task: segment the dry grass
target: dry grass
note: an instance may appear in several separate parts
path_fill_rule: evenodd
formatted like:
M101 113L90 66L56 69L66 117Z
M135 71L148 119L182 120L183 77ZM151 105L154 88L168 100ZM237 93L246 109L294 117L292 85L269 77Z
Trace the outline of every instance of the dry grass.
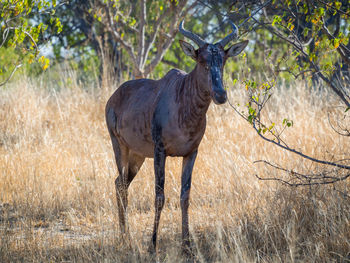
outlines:
M114 186L116 171L112 150L104 120L104 107L109 91L99 92L95 89L84 89L76 85L56 91L41 83L25 80L0 91L0 261L68 261L147 262L155 259L147 253L153 220L154 181L152 160L147 160L129 190L129 222L132 248L123 246L119 235ZM196 262L350 262L350 200L340 192L347 192L349 184L344 182L332 187L292 188L274 182L258 181L254 175L269 176L279 175L276 171L251 163L259 159L269 159L286 167L302 170L315 170L320 168L263 142L244 121L227 105L221 107L212 105L208 114L208 127L195 164L191 197L190 221ZM349 139L335 135L327 123L327 112L334 103L329 94L312 94L300 85L290 89L283 88L275 94L268 111L271 119L282 121L286 117L294 120L294 127L285 133L288 142L295 147L320 158L346 158L350 144ZM162 214L159 239L159 262L178 262L184 260L180 252L181 237L179 200L181 159L169 158L166 167L166 204ZM230 93L231 101L244 101L243 89L238 88Z

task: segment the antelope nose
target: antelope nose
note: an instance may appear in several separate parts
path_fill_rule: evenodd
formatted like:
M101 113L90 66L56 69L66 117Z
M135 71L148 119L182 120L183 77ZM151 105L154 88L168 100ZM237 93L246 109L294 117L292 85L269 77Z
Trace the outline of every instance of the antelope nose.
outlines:
M227 95L225 90L221 91L218 91L214 93L214 102L217 104L222 104L226 102L227 100Z

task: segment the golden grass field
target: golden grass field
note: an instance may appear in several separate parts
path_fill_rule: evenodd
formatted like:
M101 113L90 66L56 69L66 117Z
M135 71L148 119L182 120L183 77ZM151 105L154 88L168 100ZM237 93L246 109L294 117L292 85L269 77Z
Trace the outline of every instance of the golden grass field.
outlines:
M13 83L0 90L0 262L155 262L155 258L147 252L154 220L154 179L152 158L146 161L129 189L129 224L131 240L131 247L123 245L119 232L114 185L116 170L113 153L104 118L104 104L115 88L103 89L82 86L73 79L72 83L55 90L45 81L25 79ZM196 262L350 262L350 215L349 182L342 182L329 186L301 187L293 188L274 181L260 181L254 176L286 176L263 165L252 164L256 160L265 159L302 172L324 169L263 141L246 122L226 104L222 106L211 105L207 116L208 126L194 167L190 209L190 225ZM298 84L291 88L278 87L267 108L268 116L279 123L285 118L293 119L295 125L284 133L286 141L295 148L322 159L348 159L350 142L347 137L338 136L329 125L327 115L339 103L327 92L313 92ZM166 166L166 203L162 214L159 232L159 262L180 262L186 259L181 255L181 212L179 203L181 158L168 158ZM246 97L244 87L238 85L230 88L229 98L233 103L244 102Z

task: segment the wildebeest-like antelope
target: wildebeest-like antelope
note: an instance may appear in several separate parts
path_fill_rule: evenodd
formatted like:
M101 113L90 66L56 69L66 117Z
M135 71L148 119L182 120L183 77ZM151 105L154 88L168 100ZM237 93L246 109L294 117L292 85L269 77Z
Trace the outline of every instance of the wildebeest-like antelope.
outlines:
M223 49L230 41L237 38L238 29L232 22L233 32L215 44L207 43L197 35L184 29L182 20L179 27L180 33L195 42L200 48L196 49L189 43L179 40L184 53L196 61L196 67L189 73L176 69L172 69L162 78L158 80L146 79L133 80L123 83L108 100L105 111L108 130L111 138L119 175L115 181L120 229L123 234L126 230L127 189L147 157L154 158L155 184L155 216L151 247L152 251L156 249L157 233L161 213L164 203L165 162L167 156L183 156L180 203L182 212L182 240L184 249L190 249L188 222L188 212L192 170L196 159L198 148L206 128L206 113L212 100L217 104L226 103L227 95L223 85L223 69L227 59L237 55L247 46L248 40L233 45L227 49Z

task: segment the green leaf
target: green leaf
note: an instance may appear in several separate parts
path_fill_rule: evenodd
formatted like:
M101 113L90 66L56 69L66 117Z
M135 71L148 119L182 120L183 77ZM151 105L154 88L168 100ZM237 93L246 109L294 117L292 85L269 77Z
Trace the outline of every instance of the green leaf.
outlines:
M319 15L322 16L325 14L325 9L321 7L322 8L320 8L317 10Z
M340 43L340 39L339 38L335 38L333 41L334 48L338 48Z
M340 1L336 1L335 4L335 8L339 10L342 5L342 3Z
M272 53L272 50L270 50L267 56L267 58L271 57Z
M272 25L273 27L276 23L280 23L282 20L282 18L280 16L276 15L275 15L273 19Z
M136 19L135 18L131 18L129 22L129 23L130 26L134 26L136 23Z
M283 125L287 126L288 127L294 126L293 125L293 121L292 120L284 119L283 120Z
M254 117L255 116L250 115L248 116L248 120L252 125Z

